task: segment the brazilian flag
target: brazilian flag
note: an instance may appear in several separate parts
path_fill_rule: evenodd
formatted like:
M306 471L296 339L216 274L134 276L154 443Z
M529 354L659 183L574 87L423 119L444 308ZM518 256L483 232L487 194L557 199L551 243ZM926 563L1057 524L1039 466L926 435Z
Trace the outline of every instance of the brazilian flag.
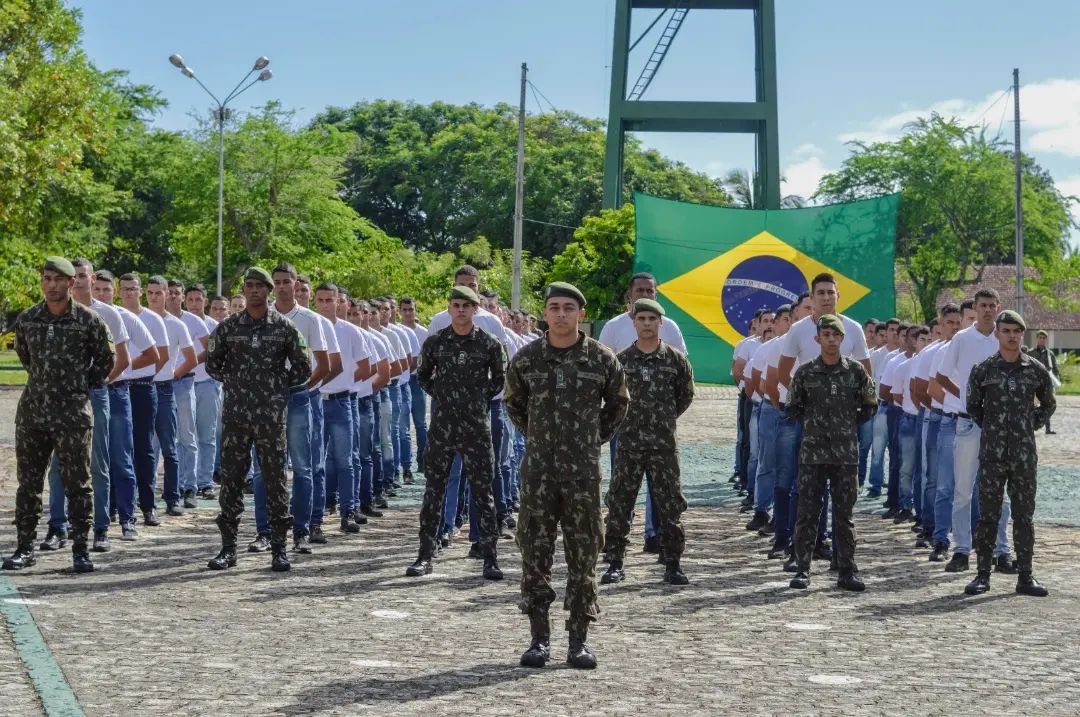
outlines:
M817 273L830 272L836 279L839 293L838 310L861 322L872 317L884 319L895 314L894 259L898 194L843 204L782 210L754 210L692 204L635 193L636 231L635 271L646 271L655 274L662 303L681 328L699 381L729 384L733 347L749 333L749 324L756 309L792 303Z

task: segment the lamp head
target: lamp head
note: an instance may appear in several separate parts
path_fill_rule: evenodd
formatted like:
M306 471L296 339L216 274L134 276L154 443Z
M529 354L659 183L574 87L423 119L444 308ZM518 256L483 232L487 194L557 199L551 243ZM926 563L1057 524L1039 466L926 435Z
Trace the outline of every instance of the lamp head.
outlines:
M264 69L258 76L258 81L267 81L273 77L272 71L268 69Z
M173 53L173 54L169 56L169 62L174 66L180 69L184 68L185 64L181 55L177 53Z
M261 70L265 68L269 65L270 61L268 57L264 56L260 56L256 61L253 69L257 70Z
M181 69L182 74L190 78L194 78L195 74L189 67L186 66Z

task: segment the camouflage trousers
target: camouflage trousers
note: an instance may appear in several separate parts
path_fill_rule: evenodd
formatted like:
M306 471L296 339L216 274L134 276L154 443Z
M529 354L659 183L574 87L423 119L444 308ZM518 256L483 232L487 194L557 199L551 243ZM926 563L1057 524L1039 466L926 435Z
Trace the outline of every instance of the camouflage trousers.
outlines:
M595 568L603 543L600 485L597 479L561 480L538 480L523 476L521 487L517 537L522 563L521 596L518 609L528 614L538 611L546 612L557 596L551 584L552 567L558 528L561 523L567 574L564 607L570 614L566 624L567 630L584 627L599 617Z
M975 532L974 547L977 557L978 571L991 572L993 556L1004 494L1006 489L1010 500L1013 524L1013 541L1016 554L1016 564L1019 572L1031 572L1034 547L1033 515L1035 508L1037 485L1037 460L1032 453L1030 458L1008 462L993 462L980 464L979 491L980 518Z
M90 475L91 428L37 429L16 424L15 432L18 487L16 497L15 524L17 528L19 546L31 546L36 538L36 529L42 510L42 494L46 472L55 451L67 500L73 551L84 553L91 524L92 498Z
M825 465L801 463L799 469L799 493L794 552L799 571L808 573L818 534L818 527L828 482L833 504L833 545L839 569L843 572L855 570L854 554L856 543L853 509L858 495L857 465Z
M623 560L628 543L631 526L631 514L639 493L643 475L649 474L654 503L659 519L657 526L665 560L678 560L683 554L685 539L680 517L687 507L681 488L679 456L677 451L633 451L621 444L616 452L614 469L606 500L607 509L605 546L611 559Z
M494 459L490 431L483 429L464 440L448 436L440 425L434 424L429 431L423 459L425 468L425 489L420 516L420 556L430 560L435 552L437 536L442 520L446 490L455 454L460 452L462 456L462 474L467 477L479 518L479 544L483 555L495 557L498 529L493 495Z
M275 420L265 420L259 416L244 424L224 423L221 443L219 513L216 521L221 533L223 546L236 547L240 517L244 510L244 485L251 462L251 448L253 444L267 493L267 504L271 527L273 546L284 546L288 530L291 523L289 487L286 478L286 459L287 451L284 419L283 415Z

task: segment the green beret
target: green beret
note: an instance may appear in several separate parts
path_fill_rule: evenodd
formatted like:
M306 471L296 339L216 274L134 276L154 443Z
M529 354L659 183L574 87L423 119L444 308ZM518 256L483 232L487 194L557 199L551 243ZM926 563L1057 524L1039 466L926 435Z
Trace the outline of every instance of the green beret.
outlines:
M667 315L661 304L654 300L645 298L641 298L636 300L633 305L633 313L636 314L641 311L651 312L661 317Z
M244 280L253 279L264 282L269 287L273 288L273 280L269 272L260 267L252 266L244 273Z
M846 333L843 323L838 317L832 314L825 314L817 321L817 328L819 332L823 329L832 329L843 335Z
M1037 337L1048 337L1048 332L1040 329L1037 333Z
M70 278L75 277L75 269L71 262L64 257L56 256L49 256L45 258L42 268L42 271L50 270Z
M1022 329L1026 331L1026 324L1021 315L1014 311L1010 310L1004 310L996 318L995 324L1005 323L1017 325Z
M454 286L449 293L448 300L452 300L457 299L469 301L475 305L479 305L480 301L476 293L469 286Z
M545 301L551 298L558 297L570 298L578 302L580 307L586 307L586 300L581 291L571 284L567 282L554 282L547 286L545 293Z

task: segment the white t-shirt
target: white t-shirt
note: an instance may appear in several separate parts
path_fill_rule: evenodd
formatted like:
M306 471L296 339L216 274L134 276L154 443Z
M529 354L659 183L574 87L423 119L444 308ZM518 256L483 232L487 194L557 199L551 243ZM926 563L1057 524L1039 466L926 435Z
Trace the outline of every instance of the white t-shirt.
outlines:
M764 378L767 371L767 365L768 358L777 342L777 336L759 345L743 369L744 376L751 378L754 370L757 370L760 374L760 378ZM759 385L753 386L753 393L752 400L756 403L760 403L764 396L758 391Z
M419 347L414 351L413 344L416 340L414 334L406 328L392 323L383 328L395 336L401 344L406 359L410 356L414 356L418 355ZM406 360L405 368L399 376L399 383L407 383L411 375L411 370Z
M371 354L370 361L373 365L384 360L388 361L392 359L389 342L378 332L370 329L360 329L367 339ZM359 398L373 395L373 384L376 376L374 375L364 380L356 383L355 389Z
M154 339L147 327L136 315L120 306L113 307L124 324L126 333L128 337L128 347L129 361L133 362L147 350L155 345ZM116 380L126 380L132 377L132 370L130 364ZM150 373L142 373L147 376L152 374L154 364L152 363L147 367L140 369L140 374L149 368Z
M890 352L886 346L882 346L869 352L871 364L871 376L876 383L879 382L887 357Z
M928 345L920 352L916 356L909 374L909 380L920 379L929 382L931 366L933 359L937 355L944 344L939 340L937 340ZM935 402L931 401L932 407Z
M896 388L902 388L899 392L902 397L902 408L904 412L910 415L917 415L918 409L912 399L910 391L910 383L911 371L918 355L917 354L909 358L905 359L896 365L894 373L894 380L900 383L901 386L892 385L893 392L897 393Z
M950 379L959 389L959 399L945 390L944 411L948 413L966 413L967 387L968 380L973 367L998 351L999 345L995 330L988 335L983 335L974 325L958 332L944 350L939 372Z
M149 309L142 308L135 316L142 322L151 335L155 346L159 349L169 350L170 344L164 321L161 317ZM125 378L132 379L155 377L155 363L147 366L129 373Z
M505 348L508 344L507 331L499 318L482 307L478 307L474 319L474 324L496 338ZM428 329L428 337L442 329L451 325L451 320L448 311L444 310L440 312L433 317Z
M206 372L206 368L205 361L198 363L194 371L196 383L208 380L212 380ZM197 317L195 318L200 318L206 330L208 336L215 330L219 322L209 316ZM197 346L196 350L197 354L199 350Z
M380 327L376 330L386 341L390 347L391 356L391 360L396 361L400 361L406 359L407 355L401 340L394 332L389 330L385 327ZM400 378L404 373L393 379Z
M940 371L940 366L945 353L944 348L950 342L945 342L937 352L931 357L928 373L928 381L936 377ZM943 410L943 403L936 399L932 399L931 406L938 409ZM948 397L948 391L944 394Z
M162 318L163 319L168 341L169 359L154 378L155 383L173 380L175 370L182 362L181 352L185 349L195 347L190 334L183 321L170 314L166 313Z
M315 312L308 309L297 303L292 310L282 315L289 319L304 338L308 346L308 355L313 371L315 367L314 351L327 351L327 344L320 316ZM271 305L276 312L276 306Z
M187 329L190 336L196 355L205 350L205 347L200 339L209 336L209 330L206 322L203 318L183 309L179 318ZM196 364L195 370L193 368L194 380L198 382L210 379L205 370L205 361Z
M333 322L333 327L336 337L342 363L342 372L329 382L323 382L319 389L322 394L330 394L354 390L354 376L358 362L368 358L370 353L367 341L359 329L344 319L338 319Z
M99 315L109 328L114 345L118 345L126 343L129 339L127 330L122 319L114 306L106 304L96 299L92 299L88 308Z
M786 344L784 340L786 334L770 342L770 350L767 359L766 374L768 368L778 369L780 357ZM786 403L788 395L788 389L779 379L777 383L779 399L781 403ZM798 358L792 368L792 376L799 365Z
M751 336L737 344L733 356L733 361L741 361L744 363L742 371L745 377L747 374L747 366L754 353L761 344L761 337ZM739 385L740 390L745 387L745 380L740 380Z
M601 330L598 341L618 353L632 345L637 339L637 335L633 325L633 320L628 311L624 312L606 323ZM682 332L674 320L665 316L659 332L659 338L671 347L677 349L685 355L687 350Z
M900 387L894 383L897 379L895 371L897 366L908 358L905 352L898 350L893 354L887 360L881 376L880 385L888 386L890 389L890 393L895 392L891 390Z
M413 326L405 326L413 332L417 340L417 350L414 355L418 357L420 350L425 342L429 335L428 329L420 324L418 323ZM512 332L505 332L508 334Z
M787 332L782 356L795 358L799 364L805 364L820 356L821 348L816 340L817 326L812 316L807 316L794 323ZM840 346L841 355L859 361L869 358L864 332L860 324L842 314L837 314L844 326L845 332L844 338Z

